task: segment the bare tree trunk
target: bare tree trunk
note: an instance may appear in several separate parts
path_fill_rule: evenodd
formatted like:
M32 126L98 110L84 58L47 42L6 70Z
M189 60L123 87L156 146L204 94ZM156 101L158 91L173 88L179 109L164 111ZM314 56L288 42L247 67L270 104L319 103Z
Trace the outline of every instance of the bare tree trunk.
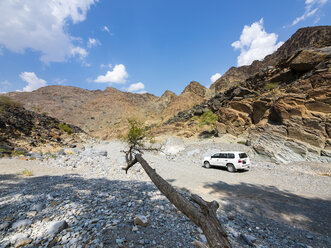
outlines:
M155 171L155 169L151 168L149 164L144 160L140 154L137 154L132 161L128 163L128 165L125 169L126 171L130 168L136 163L139 162L152 181L162 193L166 196L169 201L175 205L177 209L178 209L194 222L197 225L201 228L211 248L230 248L231 246L228 240L226 233L222 227L217 217L216 212L219 206L216 201L208 202L204 201L200 196L196 195L191 195L191 199L200 206L198 207L191 202L178 192L165 180L159 175Z

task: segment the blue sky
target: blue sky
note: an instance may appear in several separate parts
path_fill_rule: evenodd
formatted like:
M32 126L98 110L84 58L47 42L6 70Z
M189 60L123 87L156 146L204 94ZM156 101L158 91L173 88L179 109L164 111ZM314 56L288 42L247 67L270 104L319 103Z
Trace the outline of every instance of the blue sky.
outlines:
M261 59L266 55L273 52L300 27L331 24L331 5L329 0L284 0L272 1L258 0L254 1L238 0L230 1L210 0L206 1L198 0L115 0L28 0L0 1L0 92L18 91L30 91L46 85L70 85L92 90L105 88L111 86L121 90L140 93L147 92L160 96L167 89L179 94L189 82L195 80L206 86L223 74L232 66L249 64L255 59Z

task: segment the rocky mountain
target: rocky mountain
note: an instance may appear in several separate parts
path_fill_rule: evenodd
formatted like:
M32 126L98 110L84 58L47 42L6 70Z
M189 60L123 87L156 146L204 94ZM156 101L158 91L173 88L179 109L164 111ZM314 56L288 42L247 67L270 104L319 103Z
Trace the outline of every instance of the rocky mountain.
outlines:
M160 97L149 94L135 94L121 91L111 88L93 91L67 86L48 86L32 92L14 92L7 95L23 104L28 109L40 113L47 113L63 122L71 123L78 126L93 135L105 139L118 136L126 131L127 118L133 118L143 121L152 128L152 132L156 135L174 135L186 137L206 137L214 135L232 135L248 145L258 154L270 158L274 161L301 160L307 160L330 161L331 149L330 125L331 94L330 90L331 66L330 60L331 52L331 26L301 28L274 53L265 57L263 61L254 61L251 65L231 68L208 89L194 81L189 84L179 96L168 90Z
M211 85L210 89L216 92L224 91L228 87L241 82L259 72L260 70L269 66L274 66L278 63L287 58L301 49L308 48L319 48L331 45L331 26L319 26L317 27L310 27L302 28L298 30L292 35L290 39L285 42L277 51L272 54L267 56L261 61L255 60L251 65L238 67L231 67L222 77L217 80Z
M13 92L6 94L14 100L23 104L26 109L40 113L48 114L60 120L80 127L89 133L95 136L106 139L112 137L116 137L126 130L127 118L136 118L148 124L155 124L174 115L178 112L189 108L204 101L204 95L207 90L204 86L196 82L191 82L179 96L168 90L160 97L148 93L142 94L138 94L123 92L111 87L107 88L103 91L99 90L92 91L69 86L49 86L41 88L32 92Z
M0 96L0 156L6 154L10 155L13 151L14 147L19 147L18 153L19 152L27 151L34 147L47 144L51 150L56 147L67 146L75 146L74 144L81 140L77 134L84 134L84 131L78 127L69 124L63 123L56 119L45 114L39 114L25 109L18 103L4 96Z
M298 161L302 160L331 162L331 45L321 48L310 48L302 49L279 62L274 66L270 66L241 82L236 86L232 86L223 92L217 94L209 100L186 111L181 112L166 122L175 129L186 130L185 135L189 136L202 131L198 127L201 116L209 111L217 116L216 128L217 132L212 134L222 135L229 134L238 137L245 137L246 143L258 154L274 161Z

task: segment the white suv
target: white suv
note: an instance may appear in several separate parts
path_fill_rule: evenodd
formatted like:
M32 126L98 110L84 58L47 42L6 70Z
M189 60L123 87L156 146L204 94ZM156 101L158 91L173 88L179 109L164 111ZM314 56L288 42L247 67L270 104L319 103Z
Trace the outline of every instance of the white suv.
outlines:
M203 158L203 163L204 167L209 168L212 166L215 166L226 167L229 172L234 172L238 170L239 169L244 169L249 170L250 168L250 160L246 153L242 152L234 152L231 151L227 152L220 152L208 157Z

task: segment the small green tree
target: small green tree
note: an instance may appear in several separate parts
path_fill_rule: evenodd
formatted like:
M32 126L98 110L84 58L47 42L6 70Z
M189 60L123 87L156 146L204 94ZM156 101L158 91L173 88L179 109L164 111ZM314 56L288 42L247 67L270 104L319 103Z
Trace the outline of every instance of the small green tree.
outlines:
M144 151L149 150L149 151L154 150L159 150L155 148L148 147L144 144L144 140L149 136L148 127L146 126L141 122L137 120L132 118L133 119L128 119L129 128L128 132L126 136L124 136L124 141L128 144L128 148L130 148L126 151L122 151L126 154L126 160L127 162L132 161L133 157L137 154L143 154Z
M126 142L128 143L129 147L138 148L140 147L141 149L143 146L143 140L147 135L147 127L145 126L140 122L135 119L128 119L129 126L129 130L127 135L125 138Z

